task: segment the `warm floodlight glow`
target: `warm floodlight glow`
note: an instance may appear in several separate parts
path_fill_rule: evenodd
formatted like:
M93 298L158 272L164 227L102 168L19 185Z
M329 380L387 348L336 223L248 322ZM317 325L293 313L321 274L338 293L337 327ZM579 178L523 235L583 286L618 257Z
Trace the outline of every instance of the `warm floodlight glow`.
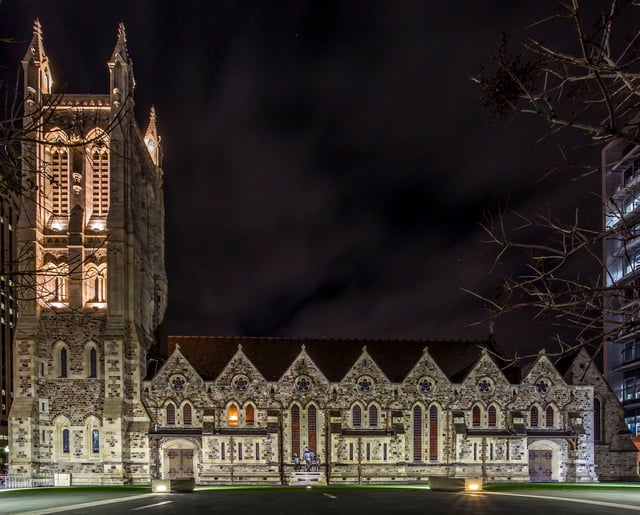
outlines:
M97 221L92 224L92 229L95 231L99 232L104 230L105 228L105 226L103 222L101 221Z
M54 221L51 225L51 229L55 231L61 231L63 227L62 228L62 223L58 221Z
M156 492L164 492L167 490L167 486L164 484L159 484L155 486L153 491Z
M481 478L466 478L465 481L465 491L470 492L477 492L482 490L483 483Z

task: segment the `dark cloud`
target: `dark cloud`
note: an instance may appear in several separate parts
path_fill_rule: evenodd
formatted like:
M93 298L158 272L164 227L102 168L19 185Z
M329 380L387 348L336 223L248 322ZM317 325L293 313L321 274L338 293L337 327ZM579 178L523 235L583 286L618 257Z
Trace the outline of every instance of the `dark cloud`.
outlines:
M460 292L461 286L489 294L499 282L500 267L491 275L492 253L482 243L481 220L507 203L516 208L537 208L547 201L563 205L572 186L563 177L537 184L538 176L558 159L550 145L536 145L542 128L533 121L489 125L475 86L469 81L497 46L500 29L518 30L553 9L553 3L467 2L452 4L441 2L190 2L186 4L115 0L111 2L33 0L0 7L1 30L27 43L33 18L40 16L55 78L74 92L107 92L107 63L119 21L125 22L137 80L137 108L142 126L151 103L156 105L165 151L167 267L171 289L167 328L171 334L284 334L305 336L466 337L485 336L488 327L467 328L465 324L483 317L482 303ZM525 317L497 325L506 347L537 347L548 333L530 328ZM580 201L593 210L589 196L580 192Z

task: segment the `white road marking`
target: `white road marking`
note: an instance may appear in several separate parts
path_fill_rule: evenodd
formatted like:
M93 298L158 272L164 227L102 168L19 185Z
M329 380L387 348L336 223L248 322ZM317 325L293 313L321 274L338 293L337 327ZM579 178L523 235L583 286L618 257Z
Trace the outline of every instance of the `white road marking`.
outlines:
M158 495L154 493L147 493L149 494L144 494L113 499L69 505L50 508L27 512L18 512L13 515L42 515L77 510L90 507L122 502L145 498Z
M333 495L327 493L323 493L324 496L334 499L338 498L337 497Z
M131 509L130 511L135 511L142 510L158 506L173 502L174 501L169 500L165 501L140 507Z
M640 506L592 500L560 497L528 494L521 494L502 492L493 492L485 491L484 494L523 497L529 498L544 499L558 501L558 500L576 503L594 505L603 506L613 508L623 509L640 512Z

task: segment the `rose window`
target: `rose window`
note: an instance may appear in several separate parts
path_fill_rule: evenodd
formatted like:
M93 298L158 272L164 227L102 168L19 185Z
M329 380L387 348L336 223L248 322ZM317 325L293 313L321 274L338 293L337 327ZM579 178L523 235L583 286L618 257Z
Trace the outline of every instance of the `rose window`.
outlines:
M429 378L424 378L422 379L421 379L418 385L420 392L424 393L428 393L432 391L433 391L434 387L433 381Z
M247 389L249 382L247 377L245 376L238 376L234 378L233 382L233 386L236 390L240 391L244 391Z
M536 388L537 392L541 394L545 394L548 393L549 389L549 384L546 380L542 379L536 383Z
M373 387L373 383L372 379L365 377L359 379L357 384L359 391L364 392L368 392L372 391Z
M186 382L184 377L180 376L176 376L171 379L171 386L174 391L180 391L184 389L185 385Z
M310 379L306 377L300 377L296 380L295 385L297 390L301 392L308 392L311 388L312 384Z
M483 393L487 393L491 391L492 390L492 386L491 382L487 379L483 379L478 382L478 383L477 387L479 392Z

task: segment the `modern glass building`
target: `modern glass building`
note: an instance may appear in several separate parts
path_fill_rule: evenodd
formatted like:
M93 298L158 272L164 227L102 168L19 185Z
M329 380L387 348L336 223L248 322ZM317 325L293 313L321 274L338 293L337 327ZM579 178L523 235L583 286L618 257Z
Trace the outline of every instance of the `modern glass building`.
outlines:
M626 141L618 140L611 143L602 151L603 228L606 234L603 241L604 283L606 294L604 305L605 361L604 368L611 387L623 405L627 424L634 435L640 435L640 147Z

